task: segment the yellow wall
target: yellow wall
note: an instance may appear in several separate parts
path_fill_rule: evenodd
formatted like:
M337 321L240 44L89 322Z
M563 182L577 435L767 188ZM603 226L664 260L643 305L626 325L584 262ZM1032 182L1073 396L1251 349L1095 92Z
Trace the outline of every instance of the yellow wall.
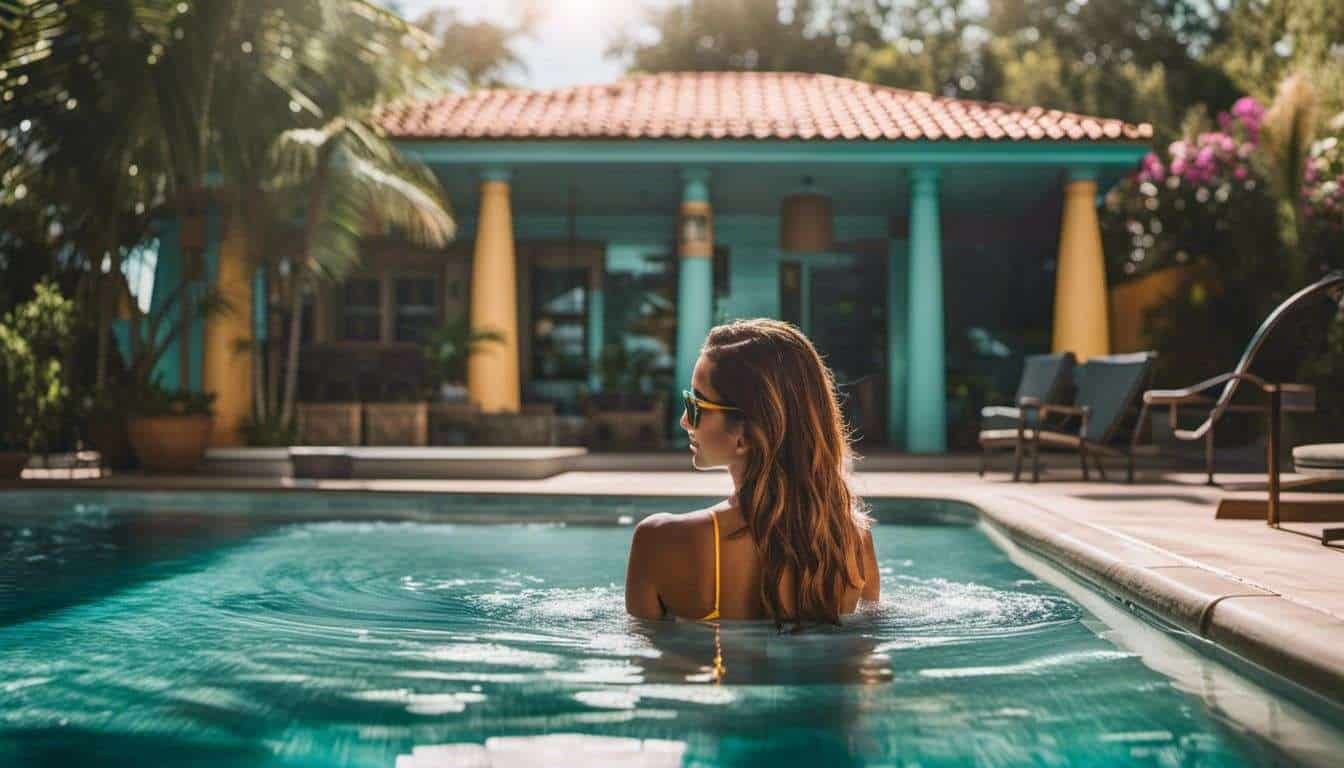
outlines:
M1145 333L1146 314L1152 308L1162 303L1179 289L1188 274L1187 267L1173 267L1153 272L1110 289L1110 318L1112 347L1117 354L1151 349L1152 345Z
M205 324L204 339L203 382L205 391L215 393L214 425L210 441L211 446L230 446L242 444L241 428L250 416L252 401L252 356L249 350L239 350L239 342L251 341L252 334L252 267L248 253L246 233L240 221L232 218L220 247L216 280L217 289L228 306L226 310L210 318Z

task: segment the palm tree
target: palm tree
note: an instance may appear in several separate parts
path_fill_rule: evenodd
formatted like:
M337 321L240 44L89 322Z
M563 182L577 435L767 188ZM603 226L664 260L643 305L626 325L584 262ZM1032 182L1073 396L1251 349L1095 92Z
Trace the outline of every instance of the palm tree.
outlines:
M319 129L296 129L283 132L273 147L274 183L277 188L303 194L304 221L298 256L291 264L292 277L283 404L278 416L283 425L293 424L304 293L315 279L342 280L358 262L360 240L388 224L416 242L440 248L453 238L456 225L443 200L442 189L431 170L400 155L373 124L362 118L335 118Z
M270 145L282 130L321 123L357 104L392 95L425 82L422 64L430 59L431 37L370 0L107 0L79 3L61 0L30 0L4 4L5 22L0 31L0 180L10 190L22 177L58 175L59 169L76 182L55 190L56 201L76 210L72 217L86 223L80 245L92 272L99 273L106 252L116 265L127 213L142 216L157 207L176 214L186 282L191 280L204 245L207 178L230 203L256 199ZM194 292L183 291L180 312L183 323L193 314ZM184 360L189 356L185 334L178 349Z

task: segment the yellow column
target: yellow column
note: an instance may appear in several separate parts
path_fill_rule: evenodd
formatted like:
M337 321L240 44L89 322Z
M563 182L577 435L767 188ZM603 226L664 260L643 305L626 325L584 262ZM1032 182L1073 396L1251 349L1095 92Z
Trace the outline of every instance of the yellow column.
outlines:
M1057 266L1052 350L1056 352L1073 351L1079 360L1110 353L1105 268L1100 231L1095 202L1097 185L1094 174L1088 171L1073 170L1065 186Z
M516 262L510 205L509 171L491 170L483 174L480 190L480 204L471 278L470 321L472 329L493 330L503 334L504 343L488 343L468 359L467 385L470 399L478 404L484 412L516 413L521 409L520 394Z
M209 445L214 446L234 446L243 443L241 428L250 417L252 404L252 356L250 351L240 348L240 343L252 340L253 307L252 302L252 265L249 260L246 231L240 218L235 216L230 218L219 252L216 285L217 290L228 306L226 310L209 318L205 324L203 359L203 390L217 395L214 404L214 423Z

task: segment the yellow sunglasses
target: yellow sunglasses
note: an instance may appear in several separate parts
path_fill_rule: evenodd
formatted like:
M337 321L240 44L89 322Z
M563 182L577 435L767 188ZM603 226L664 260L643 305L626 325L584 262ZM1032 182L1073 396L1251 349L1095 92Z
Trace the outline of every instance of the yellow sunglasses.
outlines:
M699 398L691 390L683 390L682 394L689 423L693 428L698 427L702 410L730 411L741 411L738 407L725 404L717 403Z

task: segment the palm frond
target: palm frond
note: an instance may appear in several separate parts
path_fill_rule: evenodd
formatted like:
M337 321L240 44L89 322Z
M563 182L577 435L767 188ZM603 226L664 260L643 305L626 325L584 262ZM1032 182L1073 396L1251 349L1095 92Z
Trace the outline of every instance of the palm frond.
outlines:
M371 211L377 218L402 230L408 238L415 242L434 247L443 247L456 236L456 224L441 198L422 187L417 180L396 173L394 169L381 168L364 158L350 157L349 172L351 180L362 186Z
M276 139L270 151L273 183L279 186L288 186L304 184L311 180L322 161L324 153L331 138L331 124L322 128L301 128L284 131Z

